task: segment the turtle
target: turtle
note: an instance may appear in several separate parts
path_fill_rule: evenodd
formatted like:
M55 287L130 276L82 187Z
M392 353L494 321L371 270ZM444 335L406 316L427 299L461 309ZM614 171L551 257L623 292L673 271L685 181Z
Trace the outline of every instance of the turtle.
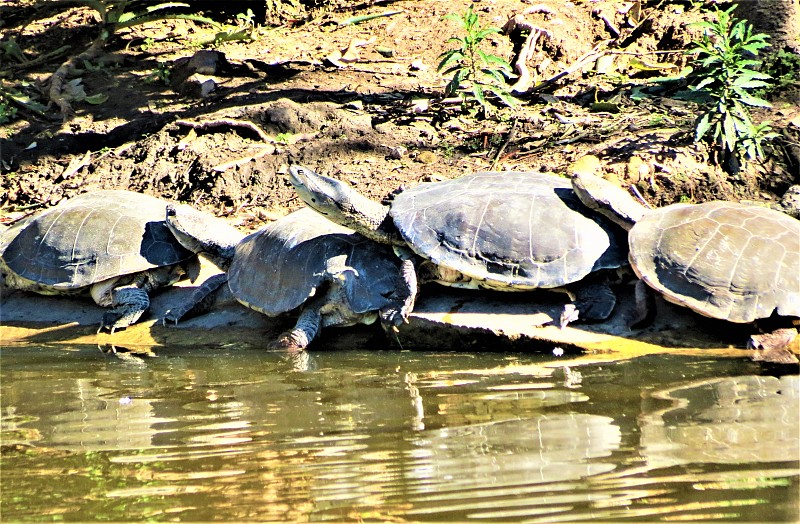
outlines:
M678 203L654 209L646 208L618 186L596 175L576 174L573 178L573 189L585 204L603 213L628 231L629 261L638 279L670 302L687 307L701 315L734 323L748 323L769 318L788 319L800 316L800 221L778 211L763 206L726 201L713 201L697 204ZM779 346L786 346L792 340L782 331ZM765 348L776 350L775 359L787 358L778 348Z
M417 285L402 274L402 264L388 247L374 242L351 230L325 219L310 209L302 208L243 238L209 234L195 210L187 206L169 206L167 216L168 226L181 241L193 248L198 244L203 245L202 252L212 252L226 272L202 285L189 301L167 314L164 320L176 322L190 311L194 314L204 312L214 300L212 294L221 289L224 283L237 301L250 308L272 317L300 310L296 325L271 345L276 348L296 351L306 348L322 328L332 326L348 326L360 323L369 324L380 318L383 327L390 331L405 322L413 306Z
M160 287L170 285L186 274L195 279L200 269L195 254L178 243L164 223L167 201L152 196L125 190L100 190L81 194L13 225L0 234L0 269L9 288L49 295L72 295L88 291L98 306L114 308L103 314L98 332L106 328L112 332L135 323L149 307L149 293Z
M602 279L592 283L586 277L605 269L617 269L626 265L627 250L623 230L583 205L574 194L569 179L546 173L517 171L477 172L446 181L423 183L395 194L389 206L366 198L344 182L319 174L304 166L292 165L288 169L289 179L302 201L319 213L378 242L412 250L422 260L418 265L419 282L435 281L449 286L507 291L526 291L536 289L557 289L571 291L579 315L570 315L570 303L561 318L562 327L573 318L596 322L609 317L616 303L614 294ZM413 256L402 255L406 264L413 264Z

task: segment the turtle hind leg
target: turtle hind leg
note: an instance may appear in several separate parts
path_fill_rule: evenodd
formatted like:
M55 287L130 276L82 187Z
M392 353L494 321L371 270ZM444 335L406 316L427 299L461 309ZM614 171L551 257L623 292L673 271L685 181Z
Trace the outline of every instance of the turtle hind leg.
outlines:
M637 280L634 287L635 303L635 315L630 324L630 329L640 329L649 326L655 320L656 314L656 304L654 291L642 280Z
M227 273L219 273L208 278L199 285L188 299L167 311L162 319L162 324L166 326L170 323L176 325L181 319L200 315L211 310L215 304L223 300L227 286L224 286L228 279Z

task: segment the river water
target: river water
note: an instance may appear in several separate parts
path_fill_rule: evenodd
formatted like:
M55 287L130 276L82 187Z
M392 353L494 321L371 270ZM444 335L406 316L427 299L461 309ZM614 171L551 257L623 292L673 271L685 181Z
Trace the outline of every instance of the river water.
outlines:
M2 521L50 520L259 521L369 521L576 522L592 520L797 522L800 518L800 383L796 367L771 367L743 360L651 355L627 361L566 367L546 366L555 356L518 353L437 353L388 350L311 352L305 371L278 353L236 348L161 349L154 355L102 351L95 347L2 348L0 379L2 394Z

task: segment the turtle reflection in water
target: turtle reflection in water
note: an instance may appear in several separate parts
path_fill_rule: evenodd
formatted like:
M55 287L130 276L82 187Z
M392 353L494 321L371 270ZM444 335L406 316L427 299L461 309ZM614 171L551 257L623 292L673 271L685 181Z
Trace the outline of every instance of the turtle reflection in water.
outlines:
M149 293L160 287L170 285L186 274L196 277L199 267L195 254L178 243L164 224L166 202L154 197L124 190L103 190L82 194L12 226L0 235L0 267L8 287L48 295L73 295L88 291L99 306L113 308L103 315L100 330L107 328L112 332L135 323L149 307Z
M630 262L638 278L669 301L689 308L705 316L737 323L745 323L771 318L779 323L788 323L792 317L800 317L800 221L778 211L754 205L717 201L700 204L675 204L649 211L616 185L594 175L576 174L572 181L575 191L585 204L598 210L629 231ZM767 351L756 354L756 358L780 362L797 362L797 358L784 349L796 335L794 328L782 328L768 335L754 335L750 343Z
M397 194L389 207L369 200L341 181L318 174L305 167L291 166L289 170L290 181L303 201L321 214L378 242L410 249L423 260L418 269L420 282L435 281L449 286L514 291L561 288L575 293L579 320L603 320L611 314L617 300L603 278L585 279L602 269L616 269L626 264L626 248L623 231L614 224L583 206L574 194L568 179L539 172L479 172L456 179L420 185ZM413 257L408 256L404 262L407 274L413 274Z
M224 282L237 300L246 306L269 316L275 316L302 309L295 327L276 341L274 347L291 350L304 349L323 327L373 323L378 317L385 329L395 328L405 321L412 308L416 292L416 282L408 282L402 274L401 264L390 249L329 221L308 209L299 210L242 239L240 235L209 234L201 217L189 206L173 206L168 209L167 221L174 234L188 247L210 253L219 266L228 269L227 274L206 282L186 304L169 312L165 320L176 322L189 312L198 313L206 309L211 295L223 289Z

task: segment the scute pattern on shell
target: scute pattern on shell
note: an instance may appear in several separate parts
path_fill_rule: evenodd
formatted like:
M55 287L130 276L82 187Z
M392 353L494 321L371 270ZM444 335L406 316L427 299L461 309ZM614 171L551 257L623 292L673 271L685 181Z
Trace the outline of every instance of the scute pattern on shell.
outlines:
M194 255L179 245L164 223L166 202L151 196L123 190L104 190L82 194L10 228L4 232L0 241L0 256L7 269L27 279L56 290L69 290L84 287L110 278L174 264L188 259Z
M756 206L727 202L709 202L695 205L676 204L659 209L641 219L629 233L630 260L636 274L672 302L686 306L706 316L741 323L771 316L774 311L783 316L800 316L800 221L776 211Z
M389 303L387 299L397 289L401 263L389 247L369 240L347 228L333 223L309 208L302 208L248 236L238 244L229 272L229 286L236 299L251 308L270 316L286 313L304 304L309 297L317 294L325 281L326 263L333 258L344 256L345 264L358 272L357 278L344 281L348 308L358 314L382 309Z
M402 235L415 252L441 266L458 271L472 278L493 283L490 287L527 289L556 287L578 281L595 270L620 267L626 260L625 243L616 227L584 207L573 193L569 180L549 174L534 172L479 172L453 180L420 185L400 193L392 203L391 214Z

